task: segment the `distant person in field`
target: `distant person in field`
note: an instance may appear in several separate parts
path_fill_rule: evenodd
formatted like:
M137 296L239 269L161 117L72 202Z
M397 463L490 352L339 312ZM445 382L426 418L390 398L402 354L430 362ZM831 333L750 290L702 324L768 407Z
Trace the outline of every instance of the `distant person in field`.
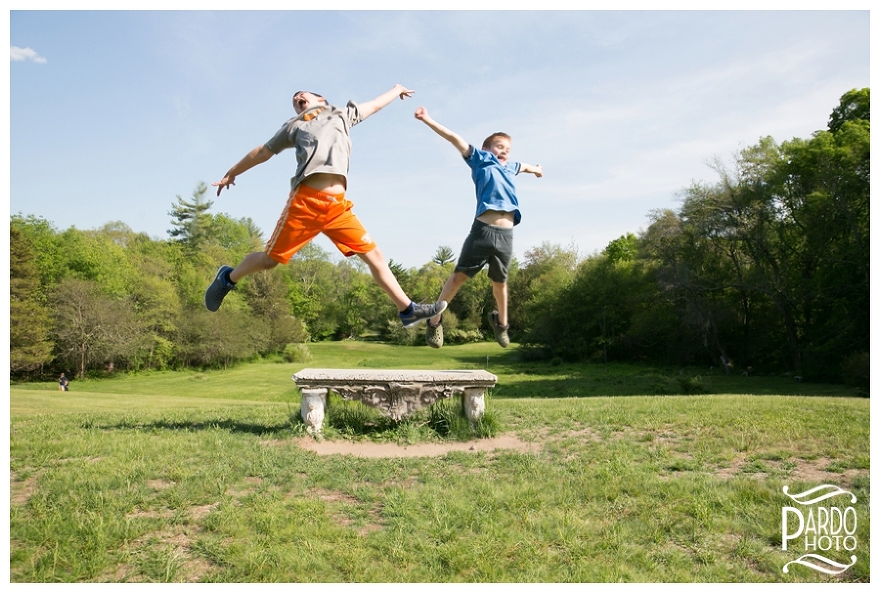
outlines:
M59 387L60 391L69 391L69 381L64 372L60 374L59 381Z
M475 218L469 234L465 240L455 269L442 288L439 299L444 302L451 302L463 284L488 264L488 275L492 283L497 309L488 314L488 320L498 343L506 348L509 344L507 275L513 254L513 227L520 223L521 215L513 177L520 173L531 173L540 178L543 174L541 166L508 161L511 145L510 135L498 131L485 139L479 150L458 135L433 120L425 108L419 107L415 112L415 117L453 145L460 153L471 170L477 201ZM426 342L435 349L443 346L442 315L437 313L427 323Z
M374 279L396 305L402 325L410 327L445 310L446 303L441 301L431 304L415 304L403 291L376 244L352 210L353 204L345 198L351 150L350 129L392 102L397 96L402 100L415 92L398 85L371 101L359 104L350 101L343 109L328 104L324 96L308 91L299 91L291 98L297 115L284 123L271 139L252 150L228 171L221 180L212 184L218 187L217 194L233 185L237 176L288 148L295 149L297 168L291 180L288 200L264 252L249 253L235 268L225 265L220 267L212 283L205 292L204 302L208 311L217 311L226 295L246 276L287 263L293 255L320 233L325 234L345 256L358 255L368 266Z

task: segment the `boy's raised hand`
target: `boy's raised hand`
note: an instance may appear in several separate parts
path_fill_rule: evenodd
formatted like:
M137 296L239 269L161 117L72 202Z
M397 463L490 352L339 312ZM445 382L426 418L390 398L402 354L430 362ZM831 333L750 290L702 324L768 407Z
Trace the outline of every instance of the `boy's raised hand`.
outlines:
M524 173L529 173L534 174L537 178L541 178L543 175L543 170L540 164L536 165L532 165L525 163L521 163L520 171Z
M398 93L400 99L403 100L407 97L411 97L415 91L406 88L399 84L397 84L395 89Z
M471 153L470 146L462 137L448 129L432 119L425 108L421 106L416 109L414 114L415 118L424 123L442 137L448 141L467 159Z
M218 187L217 192L217 196L219 196L223 188L227 188L227 189L234 185L235 176L231 176L227 175L224 178L217 182L213 182L212 186Z

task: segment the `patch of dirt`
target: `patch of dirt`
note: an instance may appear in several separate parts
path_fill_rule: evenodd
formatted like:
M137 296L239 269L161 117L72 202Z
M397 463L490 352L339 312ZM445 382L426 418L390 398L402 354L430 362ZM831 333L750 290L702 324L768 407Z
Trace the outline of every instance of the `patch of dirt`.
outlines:
M834 485L850 487L855 479L861 475L868 475L868 470L849 469L839 473L834 472L830 472L824 469L832 463L832 460L820 458L812 461L797 460L798 465L791 473L790 477L794 480L809 482L818 482L836 484Z
M141 538L133 540L131 548L136 549L148 546L164 548L170 550L178 564L179 570L175 576L174 582L198 582L213 569L212 564L204 559L193 555L190 536L185 530L178 527L146 534ZM138 573L137 569L127 565L121 565L112 573L105 575L107 579L116 582L137 582L143 580L143 576Z
M212 511L220 505L216 502L211 504L191 507L191 511L192 517L196 520L201 519L208 515Z
M323 501L332 503L339 502L343 502L354 505L359 503L358 499L350 495L336 491L331 491L319 488L312 488L305 493L308 495L315 496Z
M95 580L99 583L137 583L146 581L145 577L139 574L135 567L127 563L123 563L109 569L100 575Z
M170 519L173 515L173 511L169 509L162 510L154 510L150 511L142 510L136 510L126 515L126 518L132 519L137 518L157 518Z
M311 437L302 437L294 441L300 448L323 455L349 455L368 458L431 457L444 455L453 451L470 452L490 452L500 449L522 452L537 452L541 447L536 443L523 441L513 435L503 435L495 438L463 442L441 443L426 443L410 445L400 445L392 443L357 442L339 440L317 440Z
M344 527L354 528L356 520L352 517L343 509L338 508L336 503L342 503L354 506L362 506L362 504L356 497L337 491L331 491L319 488L313 488L306 492L307 495L314 496L329 504L330 508L330 513L336 523ZM383 527L381 523L380 514L377 506L367 510L367 513L373 520L363 524L357 529L358 535L365 536L373 532L380 531Z
M34 475L20 482L13 473L10 477L10 503L13 505L22 505L26 504L37 488L38 477Z
M228 487L225 493L237 500L251 494L255 489L251 487L259 487L263 482L263 478L255 476L249 476L245 478L244 477L245 487L239 488Z
M850 487L853 482L857 477L868 474L868 470L851 469L840 472L832 472L825 469L833 462L826 457L812 460L794 459L796 467L789 471L786 480L794 481L828 483L846 488ZM728 467L719 468L716 472L717 476L724 479L730 479L741 475L756 479L765 479L769 476L769 472L750 472L743 470L750 463L746 456L741 456ZM780 462L769 460L761 460L761 463L778 474L785 473Z

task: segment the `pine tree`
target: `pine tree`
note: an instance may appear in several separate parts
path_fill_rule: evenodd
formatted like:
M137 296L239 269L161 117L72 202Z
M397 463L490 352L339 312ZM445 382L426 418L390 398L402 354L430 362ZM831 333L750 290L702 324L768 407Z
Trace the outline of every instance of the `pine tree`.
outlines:
M204 199L208 188L204 182L200 182L193 194L192 201L187 201L177 195L177 203L172 205L172 210L168 213L172 218L172 229L167 231L170 236L175 238L193 250L198 250L212 234L213 218L208 212L214 201Z
M441 266L451 262L455 261L455 254L451 247L443 245L445 246L439 246L431 260Z

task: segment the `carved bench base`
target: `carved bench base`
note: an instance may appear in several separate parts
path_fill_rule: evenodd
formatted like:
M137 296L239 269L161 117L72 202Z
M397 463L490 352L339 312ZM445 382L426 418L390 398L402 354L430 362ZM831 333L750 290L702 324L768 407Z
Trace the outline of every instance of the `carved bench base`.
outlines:
M405 370L304 369L291 377L302 393L301 414L309 432L315 433L321 430L327 403L328 390L336 393L345 400L359 401L380 411L395 420L399 420L417 410L431 405L440 400L457 396L463 398L465 413L469 420L477 421L485 412L485 390L495 385L497 377L485 371L451 370L435 371Z

